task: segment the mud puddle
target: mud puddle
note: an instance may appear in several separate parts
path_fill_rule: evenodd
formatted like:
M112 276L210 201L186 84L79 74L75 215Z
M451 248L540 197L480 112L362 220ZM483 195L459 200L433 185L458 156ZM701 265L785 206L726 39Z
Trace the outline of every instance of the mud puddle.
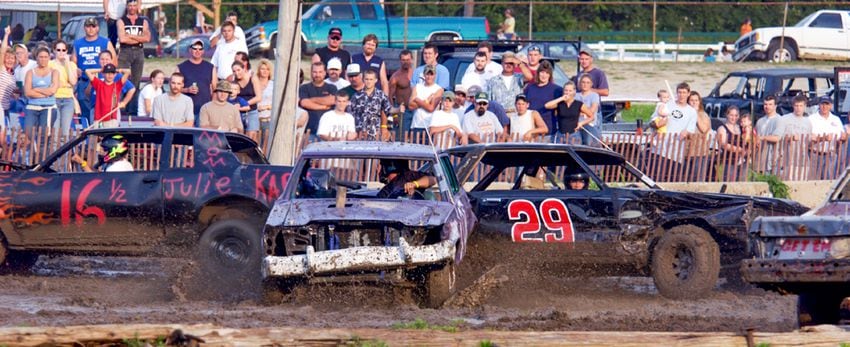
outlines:
M238 302L180 301L172 289L180 270L187 262L177 259L102 257L60 257L41 257L31 273L0 276L0 326L19 326L134 323L210 323L239 328L278 326L361 328L384 328L418 319L424 320L433 325L446 325L474 329L558 330L733 331L751 327L761 331L788 331L794 329L796 297L779 295L755 289L731 291L720 288L706 298L690 301L665 299L657 294L650 278L633 276L575 277L517 272L513 269L498 267L482 272L487 275L458 279L463 291L441 310L423 309L416 306L410 292L386 285L314 285L299 287L278 304L272 305L253 300Z

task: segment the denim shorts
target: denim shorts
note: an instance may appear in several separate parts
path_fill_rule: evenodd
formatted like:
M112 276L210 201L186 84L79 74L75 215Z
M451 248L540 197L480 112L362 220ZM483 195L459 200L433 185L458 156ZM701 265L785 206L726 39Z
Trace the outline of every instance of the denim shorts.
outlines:
M251 110L247 112L246 111L246 115L244 119L244 123L245 131L259 131L260 129L259 114L257 110Z

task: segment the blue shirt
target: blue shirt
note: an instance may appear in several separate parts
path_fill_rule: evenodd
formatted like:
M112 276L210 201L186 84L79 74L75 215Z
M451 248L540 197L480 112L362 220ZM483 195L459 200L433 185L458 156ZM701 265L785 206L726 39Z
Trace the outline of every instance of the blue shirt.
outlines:
M435 83L440 86L445 90L453 90L450 79L450 75L448 69L444 66L440 64L436 64L436 79ZM411 82L411 86L424 82L423 74L425 65L421 65L415 69L413 73Z
M384 62L382 58L374 54L371 59L367 62L364 53L359 53L351 56L351 64L359 64L362 74L369 70L373 70L378 73L378 78L376 86L377 89L382 89L380 75L381 67Z
M88 69L101 68L99 61L99 54L103 51L108 51L109 40L106 38L98 36L94 41L88 41L83 37L73 41L74 53L76 57L77 67L84 72ZM87 79L86 75L84 73L82 78Z
M241 108L250 106L249 103L243 98L238 96L234 98L232 97L228 98L227 101L232 104L237 106L237 108L241 109ZM238 112L243 113L241 110Z
M550 83L542 87L541 87L536 84L530 84L526 86L525 93L528 99L530 109L538 112L548 128L550 134L554 134L556 131L556 120L554 110L546 109L544 103L562 96L564 92L562 88L553 83Z

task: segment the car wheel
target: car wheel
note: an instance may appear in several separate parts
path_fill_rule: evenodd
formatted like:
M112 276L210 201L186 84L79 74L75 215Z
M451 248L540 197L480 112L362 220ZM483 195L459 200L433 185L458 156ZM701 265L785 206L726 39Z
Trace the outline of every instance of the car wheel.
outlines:
M266 52L265 53L265 57L268 59L273 60L275 59L275 55L274 53L276 48L277 42L276 35L270 38L270 49Z
M262 238L260 228L246 220L234 219L222 219L211 224L204 232L197 247L197 256L199 267L196 281L203 279L203 283L197 283L204 287L201 292L212 298L227 299L242 299L254 296L260 291L261 284Z
M772 62L784 62L793 61L797 59L797 53L791 43L786 40L783 43L782 49L779 48L779 41L774 41L769 45L767 55L767 59Z
M719 247L708 232L698 227L691 225L681 225L673 228L664 233L654 247L651 266L651 273L657 289L662 296L674 299L686 299L703 297L711 291L717 283L720 267Z
M797 309L798 324L802 326L822 324L837 324L839 320L840 306L845 295L827 291L818 291L814 292L806 292L798 294Z
M424 274L424 278L420 289L422 292L422 306L429 308L439 308L449 299L456 289L455 284L456 280L455 265L453 261L451 261L440 267L431 269Z
M39 255L34 253L13 251L9 250L7 242L4 236L0 233L0 273L21 273L29 271L32 267L37 262Z

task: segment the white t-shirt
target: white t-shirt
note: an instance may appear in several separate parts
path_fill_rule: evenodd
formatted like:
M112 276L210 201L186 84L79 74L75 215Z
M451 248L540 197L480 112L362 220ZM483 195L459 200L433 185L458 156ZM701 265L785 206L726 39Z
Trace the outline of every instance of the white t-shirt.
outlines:
M812 135L832 135L835 140L845 131L843 125L840 119L831 113L825 119L819 112L808 117L812 127ZM831 152L836 148L830 148L830 141L824 141L815 145L814 149L820 152Z
M145 100L150 100L151 104L151 107L153 107L153 100L155 97L163 94L162 88L155 90L153 84L147 84L142 90L139 98L138 99L138 110L137 115L140 117L145 117L149 116L145 109Z
M666 111L668 112L667 123L667 133L672 135L679 134L684 130L693 134L696 130L697 114L695 109L689 105L680 106L675 101L671 100L666 105ZM672 160L677 161L683 160L684 153L683 152L684 146L678 145L675 150L667 150L668 146L674 146L679 143L678 136L667 136L663 142L661 141L654 146L652 152ZM651 121L655 121L654 117Z
M218 43L216 50L211 60L211 62L217 69L219 79L227 79L232 73L232 65L235 60L235 54L238 52L248 52L248 49L244 40L235 39L229 43L222 39Z
M124 172L135 171L132 165L127 159L123 159L110 164L106 167L105 172Z
M483 78L482 82L478 86L483 88L486 86L486 82L490 80L491 78L502 74L503 69L501 65L495 62L491 61L487 63L484 69L485 73L483 74ZM474 62L468 65L466 70L464 74L464 78L470 74L475 74L475 67ZM463 86L468 88L472 85L467 85L462 81Z
M340 78L335 82L331 81L329 78L325 80L325 83L333 85L337 87L337 91L345 88L349 86L351 84L347 80Z
M534 119L532 114L533 110L528 110L522 115L512 115L510 118L510 129L511 135L519 141L523 140L523 136L530 130L534 129Z
M503 132L503 128L497 116L493 113L487 110L484 115L480 116L473 110L465 114L463 118L463 125L462 130L467 134L477 134L481 136L485 136L491 134L500 134Z
M108 9L109 7L108 15L110 19L117 20L121 18L121 17L125 15L126 7L126 0L108 0Z
M317 135L322 135L336 137L344 137L350 132L356 132L354 117L349 113L338 114L335 110L331 110L324 113L320 119L317 130Z
M429 127L445 126L449 126L451 125L456 126L459 130L461 127L459 117L453 112L448 112L441 110L435 110L432 115L430 122ZM451 131L453 134L453 130L448 130Z
M411 128L418 129L424 129L430 125L433 113L426 111L424 108L420 107L415 110L412 122L411 123ZM425 83L415 84L416 95L420 99L425 99L438 91L441 87L436 83L430 86L426 86Z
M258 106L267 106L272 105L273 99L273 93L274 85L273 80L270 80L266 87L262 92L261 96L261 100L258 102ZM259 112L259 118L270 118L271 114L271 110L264 110Z
M27 64L23 66L16 65L14 69L14 76L16 82L24 82L27 72L37 66L36 62L33 60L29 60Z
M476 71L473 64L469 64L473 68L467 70L462 79L461 84L464 88L468 89L473 86L478 86L484 88L486 87L488 81L493 77L498 76L501 72L501 66L498 73L495 73L495 70L491 69L489 71L485 65L485 70L481 73L477 72Z

